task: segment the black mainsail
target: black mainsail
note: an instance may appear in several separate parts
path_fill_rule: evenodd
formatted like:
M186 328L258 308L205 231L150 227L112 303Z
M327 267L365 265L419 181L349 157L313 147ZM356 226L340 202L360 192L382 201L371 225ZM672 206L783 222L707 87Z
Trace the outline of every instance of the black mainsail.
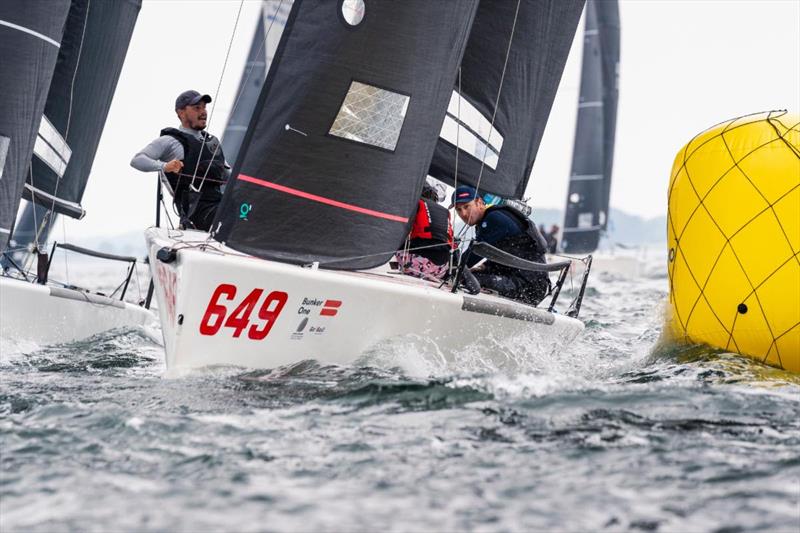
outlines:
M348 0L341 2L296 1L294 5L234 169L235 180L228 185L215 224L215 238L236 249L264 258L299 264L318 262L329 268L348 269L370 268L386 262L407 235L467 40L477 4L476 0L455 3L420 0L400 2L367 2Z
M5 250L12 228L34 145L37 140L37 133L58 54L70 0L53 0L46 2L32 2L28 0L3 0L0 4L0 251Z
M580 94L571 172L567 196L562 243L562 251L570 253L592 253L597 247L602 233L607 228L610 190L613 161L618 95L618 77L620 53L620 25L618 4L616 0L588 0L586 7L586 13Z
M46 150L35 150L23 197L49 210L75 218L82 218L84 211L80 204L118 80L141 4L141 0L73 0L68 15L63 39L40 127L39 137L49 141Z
M272 61L292 6L292 0L264 0L237 91L237 95L222 138L223 151L230 162L236 160L248 126L260 94L268 70Z
M481 1L461 65L460 77L455 86L431 165L430 174L452 185L457 172L457 183L479 186L482 191L508 198L523 198L535 158L584 4L584 0L504 0Z

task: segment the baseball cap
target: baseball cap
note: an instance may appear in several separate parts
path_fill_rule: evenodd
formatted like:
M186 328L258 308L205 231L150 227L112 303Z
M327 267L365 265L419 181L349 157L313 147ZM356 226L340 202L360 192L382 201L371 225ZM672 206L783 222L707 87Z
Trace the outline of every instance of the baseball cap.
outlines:
M474 187L467 185L462 185L455 189L452 195L450 208L458 204L470 202L478 197L478 192Z
M175 109L178 110L190 105L194 105L202 101L209 103L212 101L211 97L207 94L200 94L199 92L192 90L188 90L181 93L177 98L175 104Z

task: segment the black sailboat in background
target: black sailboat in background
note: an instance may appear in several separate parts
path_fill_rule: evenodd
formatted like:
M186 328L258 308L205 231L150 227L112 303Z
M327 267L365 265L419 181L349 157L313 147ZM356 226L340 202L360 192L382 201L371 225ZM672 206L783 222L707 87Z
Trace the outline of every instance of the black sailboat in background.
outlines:
M23 198L28 201L17 221L13 237L15 246L22 255L33 249L43 249L58 213L80 220L85 214L81 201L90 175L91 169L141 4L141 0L117 0L113 2L90 0L72 0L58 59L47 99L36 145L23 191Z
M556 350L573 339L584 327L578 319L552 312L557 293L545 310L486 294L470 295L392 270L387 261L404 241L432 160L436 175L449 180L477 184L485 178L490 191L519 198L523 190L583 6L582 1L458 2L344 0L336 3L296 0L249 126L211 233L151 228L146 234L169 368L224 364L268 368L309 358L347 364L381 342L413 338L436 344L439 356L448 359L469 349L477 357L499 355L494 342L522 335L537 337L537 349ZM451 119L461 159L442 125ZM470 133L473 144L462 143L460 133ZM570 263L551 267L565 275Z
M70 5L69 0L54 0L50 2L30 2L26 0L5 0L0 5L0 95L0 199L0 253L5 250L11 233L34 146L37 141L37 133L60 48L65 22Z
M585 31L579 103L572 163L566 205L561 249L568 253L590 253L596 250L601 236L605 233L607 226L616 129L620 48L620 27L618 2L614 0L588 0L586 4Z
M80 204L142 0L120 0L112 1L74 0L63 3L64 17L52 23L63 33L60 44L46 43L53 48L47 87L38 87L42 94L41 104L28 120L33 126L28 152L15 154L11 178L16 178L18 184L15 198L4 198L3 220L13 217L21 195L30 201L12 236L9 249L4 250L3 272L0 279L3 295L0 304L4 318L0 327L2 338L28 339L40 342L66 341L82 338L114 327L141 324L151 319L151 312L123 301L137 259L95 252L64 243L45 249L46 232L57 213L81 219L85 212ZM101 258L129 263L128 276L110 297L48 279L50 262L57 247ZM26 17L46 17L59 2L3 2L0 11L1 20L6 6L17 3L15 14ZM0 20L0 49L14 46ZM20 86L12 77L2 81L12 91L31 91L31 87ZM8 120L25 107L14 109L0 108L0 121ZM38 260L34 273L28 270L28 257ZM14 48L3 56L3 66L7 57L15 57Z

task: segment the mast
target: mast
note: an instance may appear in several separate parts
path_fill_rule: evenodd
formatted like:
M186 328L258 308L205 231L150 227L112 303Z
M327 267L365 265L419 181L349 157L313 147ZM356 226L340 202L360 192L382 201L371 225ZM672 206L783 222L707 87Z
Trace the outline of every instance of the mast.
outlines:
M69 0L54 0L47 2L32 2L28 0L3 0L0 4L0 97L0 252L5 250L10 236L34 145L58 53L69 7Z
M480 2L461 67L460 77L456 82L430 168L431 175L451 185L456 183L477 186L484 192L507 198L522 199L584 4L584 0L507 0L495 2Z
M571 172L566 204L562 244L563 251L570 253L591 253L597 248L601 234L605 232L607 225L614 150L618 94L618 82L620 50L620 29L618 5L616 0L589 0L586 5L586 16L580 94Z
M364 2L360 0L324 2L296 0L249 127L214 225L215 238L238 250L258 257L296 264L316 263L335 269L362 269L384 264L405 239L411 223L471 27L477 1L441 2L418 0L399 2Z
M272 62L292 5L292 0L263 0L262 7L236 94L232 110L222 137L223 151L229 161L235 162L255 107L268 70Z

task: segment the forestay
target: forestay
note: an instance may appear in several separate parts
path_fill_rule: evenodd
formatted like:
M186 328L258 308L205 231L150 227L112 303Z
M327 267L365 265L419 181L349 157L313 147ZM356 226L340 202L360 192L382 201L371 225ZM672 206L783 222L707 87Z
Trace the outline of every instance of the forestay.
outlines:
M519 198L523 196L585 0L504 0L483 2L479 6L461 66L460 81L456 83L429 173L452 185L458 168L458 184L480 185L481 190L504 197ZM457 161L456 141L459 146Z
M587 1L580 94L570 181L567 196L562 247L566 253L591 253L597 248L601 233L607 227L610 190L613 162L618 95L618 84L620 49L620 28L618 4L616 0Z
M271 63L291 9L292 0L264 0L237 91L234 106L223 134L222 141L223 151L229 161L236 160L249 123L257 103L267 72Z
M32 2L28 0L3 0L0 4L0 103L0 251L5 250L18 206L35 141L57 57L70 2L66 0L53 0L46 2Z
M128 47L142 0L73 0L68 15L62 43L38 134L24 195L27 200L35 201L39 205L74 218L81 218L85 213L80 204Z
M478 1L438 2L419 0L400 2L347 1L341 2L297 1L294 5L234 170L235 179L227 188L215 224L215 237L233 248L264 258L299 264L319 262L327 268L348 269L369 268L386 262L407 235L468 37Z

